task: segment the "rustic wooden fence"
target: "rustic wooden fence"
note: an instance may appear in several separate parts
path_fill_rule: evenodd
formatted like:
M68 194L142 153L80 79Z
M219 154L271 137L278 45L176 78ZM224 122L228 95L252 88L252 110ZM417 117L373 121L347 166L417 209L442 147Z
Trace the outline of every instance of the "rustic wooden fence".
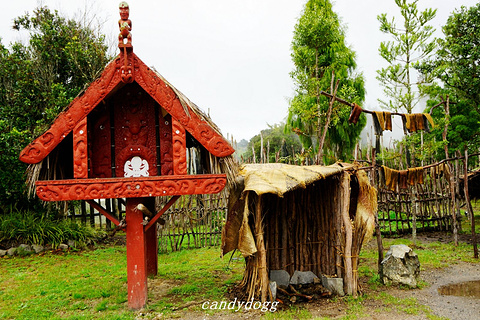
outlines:
M208 246L215 246L221 244L221 229L226 217L227 197L223 191L221 194L184 196L180 197L174 205L162 215L164 225L158 224L159 242L159 252L177 251L183 248L196 248ZM84 201L73 201L68 203L67 217L85 224L89 224L94 227L104 229L108 231L115 227L112 223L87 203ZM120 221L125 215L125 201L122 199L105 199L101 201L101 205L109 211ZM161 208L166 200L159 198L157 201L157 208Z
M406 188L393 191L385 186L385 182L380 173L376 186L378 191L378 217L380 229L383 235L390 236L395 236L405 234L411 234L414 230L414 223L416 232L429 231L452 231L452 197L450 181L448 175L438 174L427 169L424 171L424 184L410 185Z
M195 248L220 245L221 241L221 230L226 217L227 207L227 196L223 193L220 194L208 195L183 196L162 216L166 224L159 227L159 252L177 251L183 248Z

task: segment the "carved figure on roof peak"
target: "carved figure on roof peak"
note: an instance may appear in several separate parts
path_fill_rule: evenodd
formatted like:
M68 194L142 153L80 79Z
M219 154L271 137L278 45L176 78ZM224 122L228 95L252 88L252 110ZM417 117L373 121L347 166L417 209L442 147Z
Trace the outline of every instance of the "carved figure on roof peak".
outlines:
M123 1L119 3L120 16L121 18L118 23L119 25L120 32L119 37L119 45L123 45L124 43L124 39L127 39L127 44L131 44L132 37L130 32L132 28L132 23L130 19L129 18L129 6L127 2Z

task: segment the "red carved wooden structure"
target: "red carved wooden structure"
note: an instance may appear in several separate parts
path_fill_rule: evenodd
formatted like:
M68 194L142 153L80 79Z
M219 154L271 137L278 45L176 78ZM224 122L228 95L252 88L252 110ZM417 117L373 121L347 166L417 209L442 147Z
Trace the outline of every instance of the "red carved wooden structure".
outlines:
M62 171L63 178L59 180L40 180L36 182L36 193L44 201L86 200L116 225L125 227L127 243L128 298L130 309L143 308L147 300L147 276L157 274L157 246L156 221L181 195L218 193L225 187L227 178L225 174L187 174L187 144L197 144L216 157L227 157L235 151L205 117L158 74L145 65L133 52L130 33L131 22L128 18L128 6L124 1L120 5L121 14L119 42L120 54L104 70L100 77L96 80L62 112L48 130L24 149L20 155L20 161L32 164L40 163L51 154L61 155L62 168L54 168ZM126 221L122 223L93 199L126 198ZM155 214L154 197L172 196L166 206ZM143 212L137 208L141 204L154 214L146 220Z

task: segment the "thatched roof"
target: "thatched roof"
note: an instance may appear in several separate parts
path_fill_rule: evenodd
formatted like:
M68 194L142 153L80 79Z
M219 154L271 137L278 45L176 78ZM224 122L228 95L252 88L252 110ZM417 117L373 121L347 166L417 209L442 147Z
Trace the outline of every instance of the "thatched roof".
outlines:
M245 186L243 192L252 191L259 195L267 193L275 194L281 197L287 192L300 188L304 188L308 185L332 175L338 174L344 171L347 167L336 164L331 166L300 166L277 163L269 164L248 164L244 165L240 168L239 175L243 177ZM349 163L348 167L353 168Z

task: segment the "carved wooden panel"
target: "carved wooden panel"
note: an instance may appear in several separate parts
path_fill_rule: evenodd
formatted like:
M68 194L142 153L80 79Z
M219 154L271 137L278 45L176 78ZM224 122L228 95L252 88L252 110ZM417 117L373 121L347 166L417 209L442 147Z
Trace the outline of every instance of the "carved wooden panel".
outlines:
M74 178L79 179L88 177L88 164L87 141L87 118L85 118L76 125L73 131L73 152Z
M171 115L167 114L163 117L161 113L159 116L159 124L160 146L161 175L174 175L173 166L173 154L172 131L172 120Z
M75 180L60 180L38 181L36 191L40 199L47 201L82 200L118 198L150 197L195 194L211 194L220 192L226 186L226 175L222 174L208 174L210 175L166 176L131 178L87 179Z
M115 151L116 177L124 177L124 167L126 163L136 156L148 162L149 169L148 170L150 176L157 175L156 162L155 114L154 101L145 92L142 88L135 84L131 84L124 87L114 98L114 117L115 139Z
M89 122L88 126L90 139L89 140L89 147L90 169L89 177L96 178L107 178L112 177L112 174L111 135L110 109L108 107L96 108L97 112L89 115Z
M173 152L173 169L175 175L187 175L186 147L186 132L184 128L177 120L172 118L172 130Z

